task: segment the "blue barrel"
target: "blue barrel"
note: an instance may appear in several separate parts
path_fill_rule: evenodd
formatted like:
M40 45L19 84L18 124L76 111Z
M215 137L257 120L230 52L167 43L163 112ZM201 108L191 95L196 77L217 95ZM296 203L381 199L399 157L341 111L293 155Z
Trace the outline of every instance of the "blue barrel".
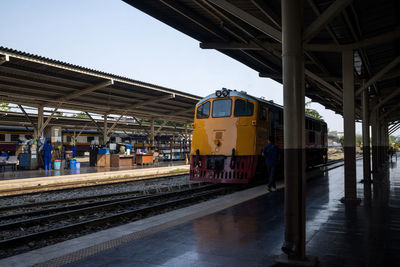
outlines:
M80 169L80 162L78 161L76 161L75 167L76 169Z
M61 161L59 160L55 160L54 163L54 170L60 170L61 166Z
M72 169L76 169L76 160L74 159L70 159L69 162L69 168Z

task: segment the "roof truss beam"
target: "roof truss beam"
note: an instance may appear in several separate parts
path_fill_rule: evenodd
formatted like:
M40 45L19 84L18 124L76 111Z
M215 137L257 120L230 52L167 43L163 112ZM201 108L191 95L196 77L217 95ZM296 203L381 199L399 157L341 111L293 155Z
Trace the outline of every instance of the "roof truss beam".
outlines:
M271 26L259 19L253 16L239 8L230 3L225 0L207 0L210 2L243 21L248 24L264 33L275 40L279 42L281 42L282 38L282 35L280 31Z
M396 58L382 69L382 70L377 73L361 87L356 91L356 96L362 93L364 90L377 81L393 68L398 64L400 63L400 56L399 56Z
M351 0L337 0L327 8L305 31L303 35L303 40L304 42L308 42L310 40L319 33L322 28L323 28L333 19L353 1Z
M110 80L91 86L81 90L78 90L72 93L67 94L62 97L61 97L56 101L62 102L67 101L92 92L94 91L114 84L114 82L113 80Z
M85 112L85 113L90 119L96 127L100 133L104 135L104 132L102 128L101 130L101 128L98 124L88 112Z
M33 128L37 131L38 129L37 127L33 122L25 110L22 106L23 105L18 104L18 106L20 109L24 114L27 119L30 123Z
M400 94L400 88L395 89L392 93L391 93L381 100L378 104L374 106L371 112L373 112L384 105L387 102L397 95Z

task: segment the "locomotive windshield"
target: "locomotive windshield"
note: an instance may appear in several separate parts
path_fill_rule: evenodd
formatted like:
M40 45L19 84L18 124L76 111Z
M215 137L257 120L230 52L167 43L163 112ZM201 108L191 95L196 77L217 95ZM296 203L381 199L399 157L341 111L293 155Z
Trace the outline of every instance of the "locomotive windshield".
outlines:
M241 116L251 116L253 115L254 105L253 103L240 99L236 99L235 102L234 112L234 116L238 117Z
M210 102L207 102L201 105L197 108L197 113L196 118L199 119L203 118L207 118L209 117L210 109Z
M218 100L214 100L213 103L212 117L216 118L223 117L230 117L231 115L232 103L231 99L222 99Z

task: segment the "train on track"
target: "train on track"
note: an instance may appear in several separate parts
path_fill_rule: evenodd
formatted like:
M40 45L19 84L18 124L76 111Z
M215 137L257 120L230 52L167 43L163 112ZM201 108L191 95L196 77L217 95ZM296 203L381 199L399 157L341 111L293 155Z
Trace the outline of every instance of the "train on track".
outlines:
M251 96L242 91L224 89L219 90L199 101L196 106L190 159L190 180L220 183L248 183L256 177L256 173L262 171L265 166L261 153L262 149L267 143L269 138L273 138L280 151L283 152L283 107L267 100ZM305 119L306 137L306 165L310 167L327 162L327 123L307 115ZM278 172L283 173L283 153L279 153L279 159Z

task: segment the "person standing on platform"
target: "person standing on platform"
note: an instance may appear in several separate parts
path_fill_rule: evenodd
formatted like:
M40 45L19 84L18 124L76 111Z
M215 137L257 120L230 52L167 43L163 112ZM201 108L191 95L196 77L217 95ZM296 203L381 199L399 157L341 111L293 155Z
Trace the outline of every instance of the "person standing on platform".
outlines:
M44 154L44 160L45 170L51 170L51 166L52 154L53 148L50 142L51 141L47 141L44 146L43 148Z
M274 144L274 140L271 136L268 141L268 144L264 147L262 151L262 155L264 156L267 169L267 174L269 181L267 186L269 191L273 190L272 189L276 190L275 172L277 164L278 164L278 147Z
M77 149L75 144L74 143L71 147L72 154L72 158L76 158L77 154Z

